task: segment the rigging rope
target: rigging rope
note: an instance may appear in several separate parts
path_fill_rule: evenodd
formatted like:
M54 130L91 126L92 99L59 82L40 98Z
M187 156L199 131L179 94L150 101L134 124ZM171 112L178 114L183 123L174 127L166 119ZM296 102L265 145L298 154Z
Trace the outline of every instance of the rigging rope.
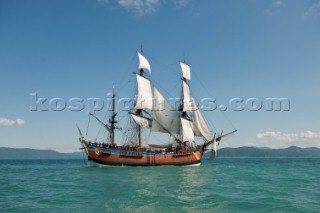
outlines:
M234 129L238 129L236 128L235 127L227 115L222 111L222 113L229 122Z
M149 144L149 143L151 132L151 131L150 129L148 134L145 130L144 132L145 136L144 137L144 142L143 140L144 144L145 145Z
M121 86L119 87L120 89L119 91L123 89L125 86L126 85L131 81L132 77L132 76L130 77L128 82L123 82L127 79L125 77L127 76L127 72L124 72L121 79L122 80L119 85ZM126 66L127 67L126 70L130 70L132 66L132 62L135 61L136 55L132 55L131 60Z
M86 131L86 138L87 136L89 127L91 118L90 114L89 117L89 118Z
M128 86L129 84L133 78L134 75L130 75L130 76L129 80L123 83L119 84L120 86L116 88L120 88L118 89L117 89L115 94L118 95L116 94L120 93L120 91L122 91L125 87L126 89L127 84Z
M196 72L193 72L194 76L196 77L197 81L199 81L200 84L203 88L209 97L210 95L209 90L208 90L197 75ZM234 129L236 129L232 122L231 121L226 115L224 112L225 111L220 111L225 117L227 121ZM218 130L214 127L216 131Z
M94 141L95 142L97 142L98 137L100 133L102 126L103 125L98 125L100 126L98 132Z

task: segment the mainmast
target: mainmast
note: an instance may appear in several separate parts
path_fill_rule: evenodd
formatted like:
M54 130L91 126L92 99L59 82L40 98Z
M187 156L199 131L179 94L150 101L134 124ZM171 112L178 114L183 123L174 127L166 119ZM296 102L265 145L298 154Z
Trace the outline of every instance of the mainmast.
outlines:
M188 66L185 62L180 62L180 65L182 70L182 74L183 74L181 79L182 81L182 85L181 83L182 88L181 99L181 103L179 109L179 110L181 113L181 117L186 118L188 118L187 114L187 110L184 110L187 108L187 104L185 100L186 100L185 96L185 83L188 87L187 76L191 74L188 74L186 73L188 72L190 73L190 67L188 70ZM189 79L190 81L190 78Z
M192 110L191 107L190 102L191 104L190 90L189 86L188 81L191 80L191 69L189 65L184 61L185 62L180 62L180 64L182 72L182 102L179 109L181 112L182 117L187 118L188 118L186 111L187 112Z
M189 117L187 113L188 112L192 111L191 102L190 89L188 83L189 80L191 80L191 69L189 65L184 62L180 62L180 64L182 72L182 99L181 104L179 108L179 110L181 114L180 121L181 119L181 131L180 129L181 142L187 142L192 143L194 139L194 135L192 127L192 122Z
M110 127L111 131L110 132L111 145L114 146L115 142L115 130L116 126L114 125L118 122L115 119L115 118L117 114L115 111L115 90L113 85L112 96L112 115L110 119L109 118Z

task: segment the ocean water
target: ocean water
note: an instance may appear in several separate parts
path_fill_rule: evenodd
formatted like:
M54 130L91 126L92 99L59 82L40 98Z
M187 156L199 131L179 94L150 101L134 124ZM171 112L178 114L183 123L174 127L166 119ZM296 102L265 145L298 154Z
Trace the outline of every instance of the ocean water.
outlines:
M302 158L219 158L214 161L204 160L201 166L193 167L188 166L180 167L171 166L155 167L87 167L82 160L8 160L0 161L0 212L88 212L199 212L316 212L320 212L320 159Z

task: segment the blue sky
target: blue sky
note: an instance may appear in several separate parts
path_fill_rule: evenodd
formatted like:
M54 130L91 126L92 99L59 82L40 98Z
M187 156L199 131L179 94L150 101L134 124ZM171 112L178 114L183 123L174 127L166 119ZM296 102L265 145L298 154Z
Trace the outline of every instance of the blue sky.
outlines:
M290 111L267 111L263 108L258 111L231 111L221 112L217 110L203 113L217 131L236 128L240 131L233 136L225 139L221 145L235 147L247 145L275 147L286 147L292 145L306 147L315 146L320 147L320 83L320 0L245 0L241 1L217 0L198 1L194 0L58 0L54 1L42 0L1 0L0 8L0 146L15 147L47 148L67 152L78 149L76 122L85 131L88 121L87 110L80 111L30 111L30 93L37 93L39 97L51 98L58 97L68 99L78 97L86 99L96 97L105 98L114 83L120 97L130 97L134 94L135 83L132 73L137 70L137 52L143 42L143 50L152 67L152 81L166 97L178 95L180 90L180 70L178 64L179 60L186 59L192 68L192 79L190 83L193 95L197 98L213 97L217 103L227 105L230 99L238 97L246 99L254 97L264 101L265 98L284 97L290 99ZM92 137L96 135L94 128L99 128L94 123L90 131ZM96 114L104 118L105 111Z

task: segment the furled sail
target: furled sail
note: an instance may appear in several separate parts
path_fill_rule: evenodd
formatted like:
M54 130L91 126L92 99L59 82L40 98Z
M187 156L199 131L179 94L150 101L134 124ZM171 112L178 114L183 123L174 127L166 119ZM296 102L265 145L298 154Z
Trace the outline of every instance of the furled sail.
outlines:
M147 109L152 110L152 93L151 89L150 80L142 76L138 75L136 75L138 84L138 90L137 99L135 104L135 108L138 109Z
M136 124L137 124L143 127L151 127L151 120L142 116L133 114L131 114L132 117Z
M183 82L183 110L184 112L189 111L193 110L192 109L191 104L190 89L188 84L184 81Z
M183 78L188 79L186 80L191 80L191 70L190 66L182 62L180 62L181 69L183 74Z
M197 136L204 136L204 137L212 135L203 117L194 100L193 98L192 100L192 104L193 112L192 110L193 123L193 127L194 135Z
M139 69L147 69L151 75L151 68L149 63L147 59L139 52L138 51L139 63Z
M154 103L153 116L154 120L152 124L152 130L154 131L161 132L165 132L173 134L179 134L180 128L180 119L179 114L171 105L161 94L155 87L154 90Z
M187 142L192 142L194 139L194 133L192 127L192 121L186 119L181 117L180 120L181 118L181 128L182 126L180 134L181 135L183 136L182 141L184 142L189 141Z

